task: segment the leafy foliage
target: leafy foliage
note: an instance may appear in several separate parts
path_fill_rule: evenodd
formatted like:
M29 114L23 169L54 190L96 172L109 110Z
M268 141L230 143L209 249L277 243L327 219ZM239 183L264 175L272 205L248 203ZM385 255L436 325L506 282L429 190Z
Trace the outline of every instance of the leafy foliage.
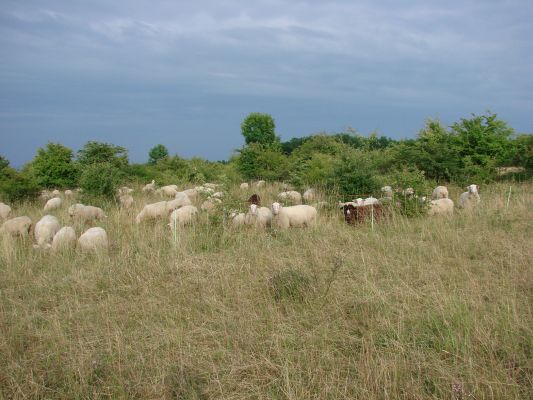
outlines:
M108 163L113 165L117 168L122 169L128 165L128 156L127 151L125 148L111 144L92 141L86 143L82 149L78 151L78 162L84 166L103 163Z
M65 188L75 186L78 178L78 169L76 165L73 161L73 151L69 148L57 143L48 143L45 148L38 148L37 154L28 167L28 171L32 173L38 185L49 188Z
M123 178L123 174L116 166L109 162L99 163L91 164L84 168L83 172L80 178L80 187L83 191L84 196L88 196L113 198L120 183Z
M32 177L26 174L17 172L17 171L9 167L9 161L6 159L0 156L0 199L11 202L34 199L39 194L39 187Z
M271 115L255 112L249 114L244 120L241 125L241 132L245 139L247 145L255 143L267 146L279 141L275 133L275 122Z
M164 159L168 158L168 150L164 145L160 144L159 144L155 146L149 151L149 157L148 164L153 165Z

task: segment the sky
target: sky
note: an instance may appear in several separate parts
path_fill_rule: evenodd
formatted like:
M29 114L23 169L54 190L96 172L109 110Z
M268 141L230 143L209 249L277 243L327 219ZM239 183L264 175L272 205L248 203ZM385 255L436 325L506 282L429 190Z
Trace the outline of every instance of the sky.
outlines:
M519 132L533 133L533 0L362 1L348 0L323 1L235 0L220 1L38 0L0 1L0 154L17 167L31 160L38 148L57 141L77 151L90 139L127 147L131 162L146 162L149 149L160 142L172 153L188 158L198 156L212 160L226 159L244 143L239 126L249 112L264 112L274 116L277 134L284 140L321 132L336 133L352 127L365 136L374 131L393 138L415 137L427 118L437 118L447 125L477 113L494 112Z

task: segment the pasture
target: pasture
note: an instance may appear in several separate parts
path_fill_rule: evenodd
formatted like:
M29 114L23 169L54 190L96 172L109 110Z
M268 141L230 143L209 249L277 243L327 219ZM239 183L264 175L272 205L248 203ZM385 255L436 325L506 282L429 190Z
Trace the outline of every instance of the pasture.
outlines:
M397 214L384 224L348 226L336 208L319 211L318 224L308 229L258 230L248 226L236 230L220 214L209 217L202 212L197 223L173 235L165 220L135 224L135 215L150 198L141 195L136 187L134 211L122 211L113 203L101 205L109 218L95 225L105 227L111 244L107 254L57 253L32 248L31 239L0 242L0 398L58 398L305 399L533 399L533 185L515 184L507 207L508 184L495 184L481 188L481 207L470 212L457 212L451 217L423 217L407 219ZM35 222L44 214L41 203L13 207L13 215L27 215ZM279 188L271 185L257 190L268 207ZM246 199L254 190L241 192L231 187L229 199ZM51 213L68 224L67 205ZM450 187L450 197L457 202L459 188ZM78 236L89 225L73 224Z

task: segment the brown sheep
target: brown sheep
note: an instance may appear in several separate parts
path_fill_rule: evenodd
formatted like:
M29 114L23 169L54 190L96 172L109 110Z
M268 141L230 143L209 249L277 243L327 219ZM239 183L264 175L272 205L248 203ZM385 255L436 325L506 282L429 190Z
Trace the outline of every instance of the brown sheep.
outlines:
M352 204L345 204L343 207L344 218L346 222L351 225L356 225L364 222L371 219L373 214L374 221L378 222L383 219L386 214L385 210L382 206L378 204L361 206L356 206Z

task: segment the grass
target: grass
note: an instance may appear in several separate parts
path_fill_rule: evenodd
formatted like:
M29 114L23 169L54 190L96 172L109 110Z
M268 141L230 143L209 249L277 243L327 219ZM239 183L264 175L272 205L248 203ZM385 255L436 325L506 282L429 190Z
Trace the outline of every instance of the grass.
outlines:
M531 184L514 185L510 205L506 208L508 186L497 184L482 189L482 208L471 213L457 213L451 218L393 218L388 224L351 228L332 210L322 213L315 228L284 231L237 230L201 215L199 224L180 231L176 242L163 221L136 226L133 213L126 213L109 204L106 208L109 218L101 224L107 231L111 242L109 254L85 255L74 252L56 255L32 249L29 241L3 242L0 252L0 398L70 398L293 399L525 399L533 398L533 193ZM33 204L24 204L14 210L16 215L29 215L35 222L43 213ZM277 188L271 186L260 192L267 205ZM238 206L238 189L231 189L228 201ZM67 223L66 207L54 214ZM88 226L75 225L78 235ZM456 199L459 188L451 189L452 198Z

